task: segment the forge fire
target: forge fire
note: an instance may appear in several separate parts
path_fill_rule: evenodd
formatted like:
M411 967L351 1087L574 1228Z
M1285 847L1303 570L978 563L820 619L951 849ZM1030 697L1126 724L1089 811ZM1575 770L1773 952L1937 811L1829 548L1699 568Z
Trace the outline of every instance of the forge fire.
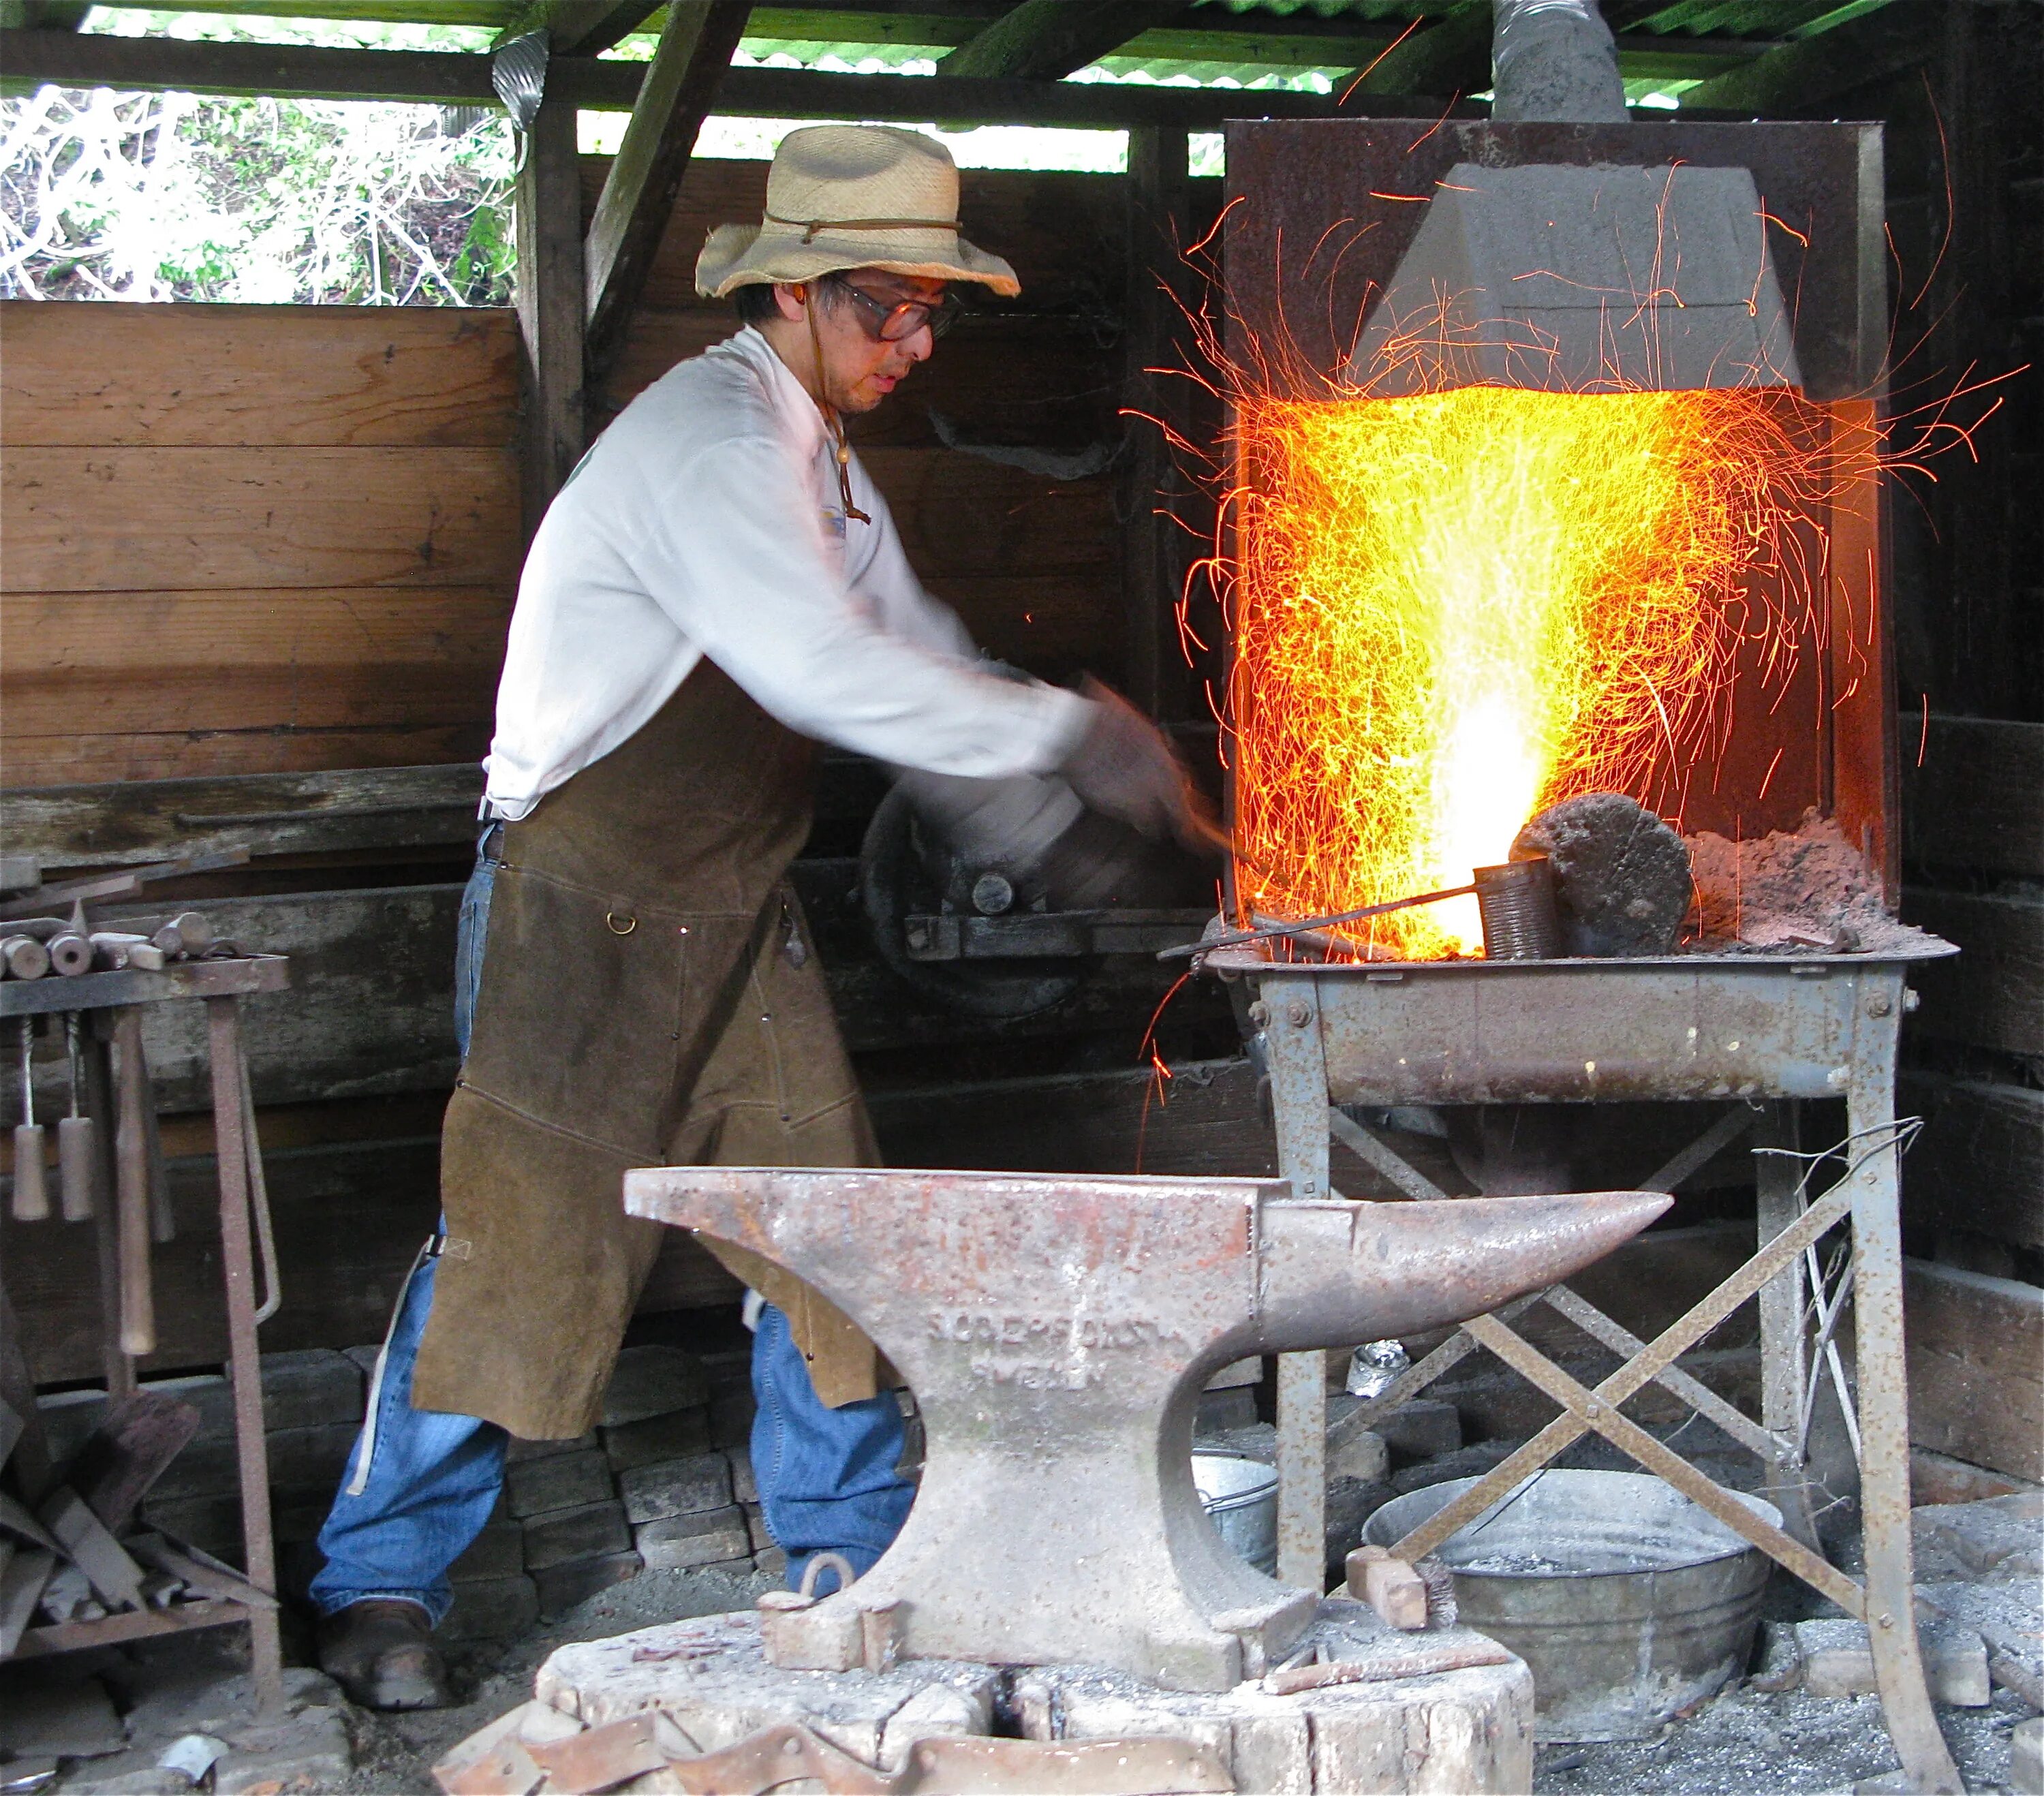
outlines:
M1252 402L1237 409L1239 484L1231 709L1236 731L1238 902L1246 915L1307 917L1467 882L1473 867L1504 861L1520 827L1544 806L1586 790L1623 791L1680 824L1685 793L1722 751L1738 681L1778 697L1819 622L1808 597L1821 571L1823 467L1815 409L1777 387L1564 394L1477 385L1410 398ZM1350 925L1357 948L1414 960L1480 954L1483 938L1474 899L1466 898Z

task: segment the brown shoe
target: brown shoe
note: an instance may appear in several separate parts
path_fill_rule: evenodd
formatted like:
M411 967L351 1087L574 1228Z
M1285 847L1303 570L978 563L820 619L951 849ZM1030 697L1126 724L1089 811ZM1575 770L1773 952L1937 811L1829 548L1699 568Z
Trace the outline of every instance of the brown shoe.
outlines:
M359 1706L382 1712L446 1707L454 1702L444 1660L432 1641L432 1624L423 1606L402 1599L375 1598L357 1602L321 1620L318 1633L318 1663Z

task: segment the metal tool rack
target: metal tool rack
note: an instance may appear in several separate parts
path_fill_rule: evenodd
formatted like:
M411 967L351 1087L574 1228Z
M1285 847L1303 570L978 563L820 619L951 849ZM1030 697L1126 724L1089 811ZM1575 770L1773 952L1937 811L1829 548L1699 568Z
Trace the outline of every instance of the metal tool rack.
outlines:
M1907 956L1696 956L1607 961L1285 963L1246 948L1212 952L1207 969L1253 988L1251 1015L1271 1080L1281 1170L1301 1195L1329 1195L1330 1142L1337 1140L1412 1198L1445 1195L1345 1109L1470 1103L1742 1100L1747 1107L1721 1119L1642 1186L1669 1190L1752 1126L1769 1147L1791 1144L1798 1100L1843 1098L1850 1140L1866 1144L1838 1185L1806 1203L1794 1160L1765 1152L1758 1159L1758 1252L1653 1343L1642 1342L1562 1286L1470 1322L1384 1392L1362 1419L1402 1404L1480 1344L1562 1406L1563 1414L1393 1549L1401 1558L1424 1556L1593 1429L1867 1625L1885 1722L1912 1788L1954 1793L1961 1788L1929 1702L1915 1625L1894 1078L1909 966L1957 952L1935 941ZM1806 1266L1821 1236L1850 1221L1861 1494L1866 1574L1862 1587L1818 1552L1800 1436L1809 1371ZM1279 1362L1280 1579L1316 1586L1324 1575L1325 1379L1322 1356L1299 1354ZM1656 1381L1759 1456L1787 1527L1770 1526L1622 1413L1624 1402ZM1758 1425L1680 1370L1676 1358L1754 1296L1761 1310L1764 1395ZM1512 1329L1511 1317L1543 1300L1627 1361L1590 1390Z
M134 969L0 983L0 1020L90 1012L102 1025L88 1030L84 1044L86 1105L98 1120L102 1194L113 1189L108 1165L115 1124L112 1066L113 1021L128 1007L193 998L206 1002L220 1198L221 1236L247 1579L263 1602L242 1602L224 1594L199 1602L28 1629L16 1651L23 1658L244 1622L251 1629L252 1672L259 1706L269 1709L282 1701L282 1660L258 1348L252 1213L261 1187L252 1161L238 1007L241 997L284 989L289 983L286 959L259 956L179 963L156 971ZM123 1350L120 1306L120 1227L110 1202L97 1206L106 1380L110 1398L136 1389L136 1359Z

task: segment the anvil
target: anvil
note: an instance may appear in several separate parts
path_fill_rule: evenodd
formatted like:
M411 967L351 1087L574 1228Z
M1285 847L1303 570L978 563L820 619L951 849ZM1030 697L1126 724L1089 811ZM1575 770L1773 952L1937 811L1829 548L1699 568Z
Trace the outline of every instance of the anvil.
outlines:
M745 1248L788 1268L855 1320L907 1379L920 1406L928 1445L920 1490L901 1535L869 1573L803 1615L820 1630L907 1657L1112 1666L1168 1688L1217 1691L1262 1671L1305 1629L1320 1599L1258 1573L1228 1550L1204 1513L1189 1467L1194 1408L1212 1372L1243 1356L1332 1348L1453 1324L1566 1279L1630 1237L1668 1207L1666 1196L1638 1191L1393 1204L1296 1198L1284 1181L876 1170L667 1167L627 1174L626 1210Z

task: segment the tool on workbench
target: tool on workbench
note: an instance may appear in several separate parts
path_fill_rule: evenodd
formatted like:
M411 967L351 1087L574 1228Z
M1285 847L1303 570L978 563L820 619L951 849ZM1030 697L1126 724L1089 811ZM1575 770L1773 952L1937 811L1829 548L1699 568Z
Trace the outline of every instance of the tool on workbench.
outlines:
M63 1217L67 1221L88 1220L94 1212L93 1193L98 1178L98 1152L95 1119L80 1112L80 1092L83 1076L81 1033L83 1019L79 1013L65 1015L69 1083L70 1114L59 1120L58 1132L60 1199Z
M117 971L127 969L159 971L165 963L167 955L148 936L129 932L102 930L92 932L90 937L95 971Z
M58 917L36 917L17 919L8 928L9 934L29 936L41 944L48 956L49 971L60 976L75 977L91 970L92 949L83 929Z
M50 971L50 960L47 948L33 936L19 933L0 936L0 970L6 978L31 980L44 977Z
M32 1060L33 1040L33 1018L21 1017L21 1058L24 1120L13 1133L13 1183L12 1213L16 1221L30 1221L44 1220L50 1214L44 1158L44 1129L35 1122Z
M139 1357L154 1351L156 1341L150 1260L150 1184L145 1106L148 1095L141 1038L141 1011L130 1005L117 1011L114 1037L119 1060L117 1091L116 1181L121 1349L129 1357Z
M209 921L199 913L189 911L177 914L152 933L150 939L155 946L171 959L201 958L213 945L216 937Z

